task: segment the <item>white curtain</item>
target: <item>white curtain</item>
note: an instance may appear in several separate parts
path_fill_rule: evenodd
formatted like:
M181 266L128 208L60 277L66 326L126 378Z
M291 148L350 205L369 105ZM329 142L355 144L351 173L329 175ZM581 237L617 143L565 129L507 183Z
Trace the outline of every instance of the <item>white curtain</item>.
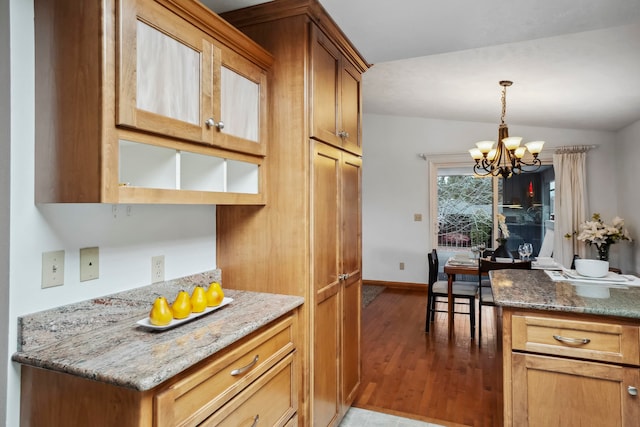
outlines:
M577 240L573 231L577 231L580 224L587 220L587 208L588 204L586 182L586 152L561 152L553 154L553 162L555 174L555 214L554 259L566 267L570 267L574 253L584 258L586 254L585 245ZM571 234L570 238L564 237Z

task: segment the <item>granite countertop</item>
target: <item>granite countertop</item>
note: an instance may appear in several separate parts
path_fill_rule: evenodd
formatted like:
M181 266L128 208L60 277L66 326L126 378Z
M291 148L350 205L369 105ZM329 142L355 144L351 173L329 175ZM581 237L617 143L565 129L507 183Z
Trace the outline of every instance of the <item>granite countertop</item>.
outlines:
M613 287L609 288L604 285L585 284L581 285L574 282L554 281L542 270L496 270L490 272L491 283L495 303L500 306L518 308L593 314L598 315L640 319L640 287L627 286L627 289Z
M215 270L178 279L159 283L107 296L23 316L18 319L18 350L11 359L22 364L68 373L86 378L142 391L151 389L299 306L304 302L302 297L224 289L225 296L234 299L230 304L192 321L164 331L152 330L139 326L136 322L147 317L153 302L159 296L164 295L171 303L180 289L191 292L197 284L207 287L212 280L220 281L220 270Z

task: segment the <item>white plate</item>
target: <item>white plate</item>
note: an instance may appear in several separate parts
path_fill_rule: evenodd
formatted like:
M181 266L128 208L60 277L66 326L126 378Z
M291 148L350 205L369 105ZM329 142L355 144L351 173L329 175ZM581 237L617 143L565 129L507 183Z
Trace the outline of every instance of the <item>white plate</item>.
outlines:
M186 318L182 319L173 319L169 324L161 326L154 325L150 323L149 317L140 320L136 322L139 325L150 329L157 330L164 330L172 328L193 320L219 309L227 305L233 301L233 299L228 297L224 297L222 301L218 306L212 307L208 307L202 312L197 313L193 313Z
M546 263L542 264L536 261L532 261L532 269L553 270L562 270L564 269L562 265L556 262L552 263Z
M451 265L464 266L473 266L478 265L478 261L469 259L465 260L453 259L449 259L448 263Z

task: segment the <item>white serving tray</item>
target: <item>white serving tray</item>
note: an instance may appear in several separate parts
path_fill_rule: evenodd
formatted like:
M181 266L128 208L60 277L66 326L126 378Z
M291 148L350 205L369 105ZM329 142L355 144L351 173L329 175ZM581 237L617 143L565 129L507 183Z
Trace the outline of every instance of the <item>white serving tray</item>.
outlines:
M204 311L197 313L192 313L187 317L183 319L172 319L170 323L166 325L160 326L154 325L150 323L149 316L136 322L139 325L149 329L156 330L165 330L173 328L187 322L189 322L219 309L227 305L233 301L233 299L228 297L224 297L222 301L218 306L212 307L207 307Z
M563 271L565 275L572 279L583 281L604 282L617 282L624 283L629 280L623 276L613 272L607 272L607 275L598 278L594 277L590 277L581 275L575 270L571 269L565 269Z

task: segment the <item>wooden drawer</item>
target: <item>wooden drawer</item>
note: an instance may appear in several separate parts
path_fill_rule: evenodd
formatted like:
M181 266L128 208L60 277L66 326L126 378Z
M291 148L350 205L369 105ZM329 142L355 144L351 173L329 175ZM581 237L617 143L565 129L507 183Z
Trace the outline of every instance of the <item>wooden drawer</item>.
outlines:
M560 317L514 315L512 317L512 349L517 350L591 360L634 365L640 365L640 328L636 326L593 321L580 321L564 319Z
M269 328L240 342L222 355L214 355L208 360L188 371L166 389L161 391L155 396L154 409L155 427L191 426L197 425L212 414L242 390L275 365L294 350L293 337L293 317L287 317Z
M297 413L297 391L295 386L293 353L283 360L244 390L235 398L200 425L204 427L234 427L259 425L264 426L289 426L297 424L290 419Z

